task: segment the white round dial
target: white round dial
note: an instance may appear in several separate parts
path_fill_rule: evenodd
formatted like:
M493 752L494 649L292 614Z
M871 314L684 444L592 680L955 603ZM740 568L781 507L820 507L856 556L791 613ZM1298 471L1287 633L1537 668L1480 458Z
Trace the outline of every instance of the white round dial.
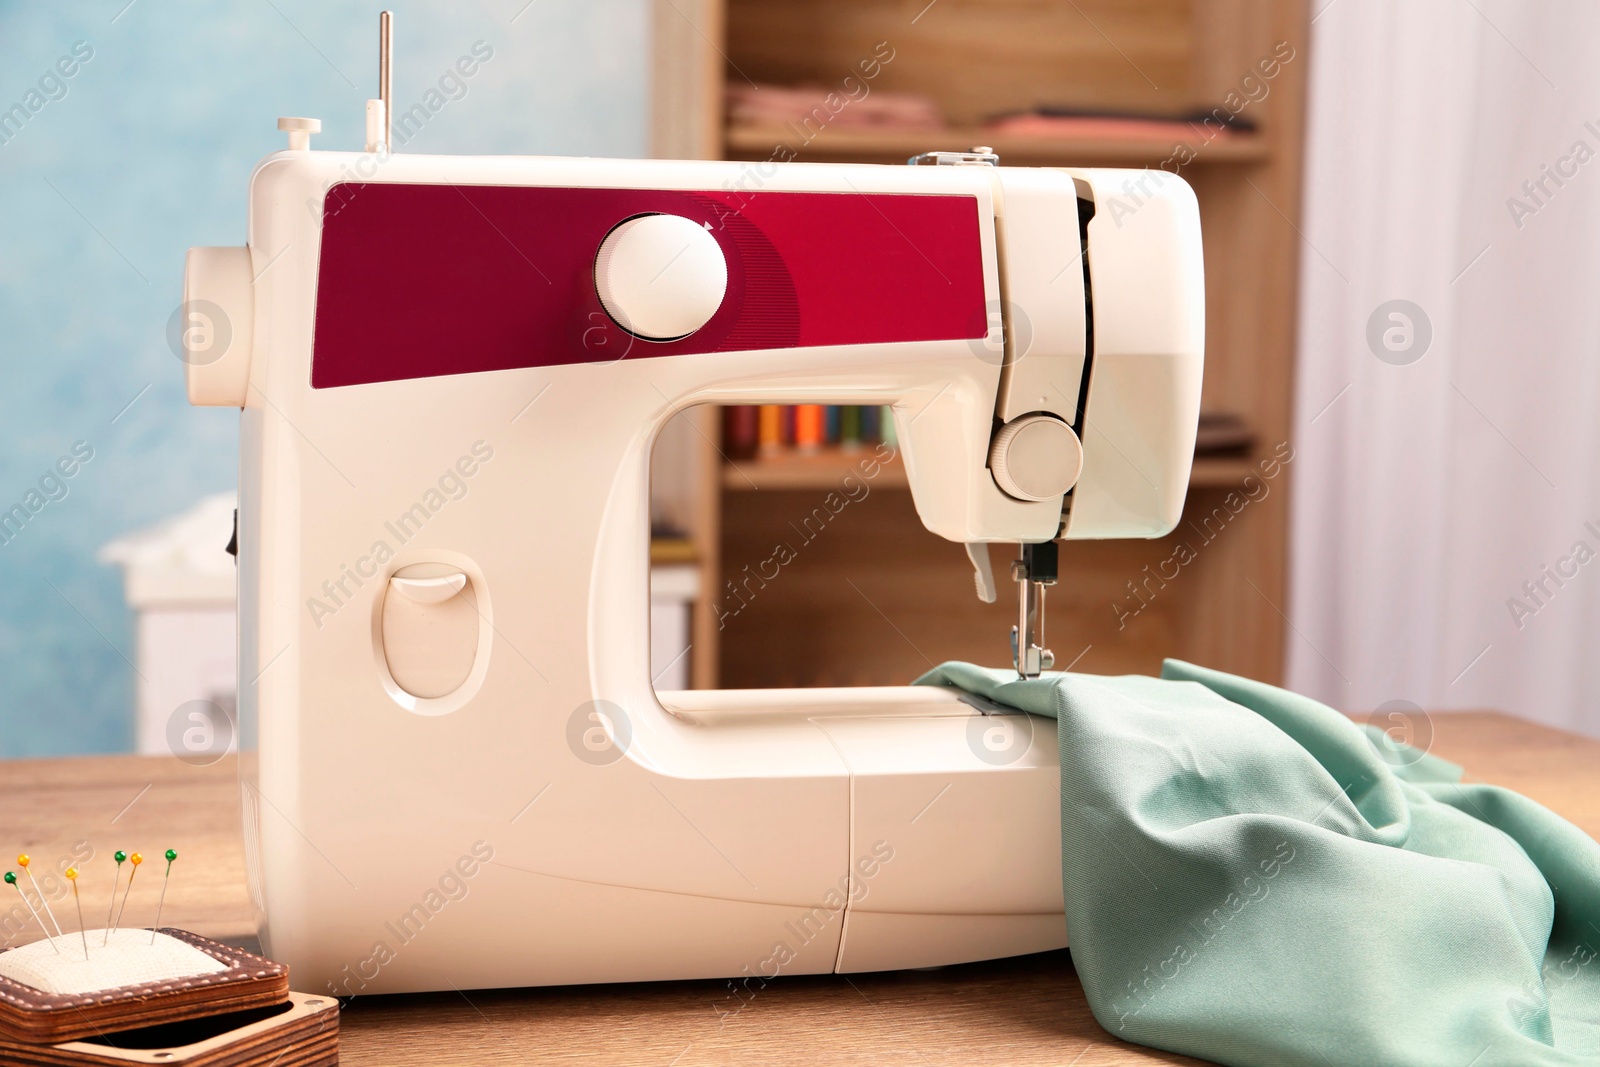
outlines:
M727 264L717 240L700 224L678 215L652 214L629 219L613 229L601 243L594 264L595 285L604 309L618 325L636 336L651 340L672 340L692 334L710 320L722 303L727 285Z
M1062 495L1076 483L1083 466L1083 447L1073 429L1061 420L1043 415L1022 416L1002 427L991 442L990 467L996 483L1008 495L1024 501L1046 501Z

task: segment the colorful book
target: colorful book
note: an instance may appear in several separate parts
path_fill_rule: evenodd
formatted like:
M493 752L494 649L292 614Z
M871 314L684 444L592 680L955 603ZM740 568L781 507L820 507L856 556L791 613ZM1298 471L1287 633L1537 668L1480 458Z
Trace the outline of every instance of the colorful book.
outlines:
M812 404L795 405L794 418L794 444L800 452L815 452L821 449L825 436L825 417L822 405Z
M860 449L862 440L861 407L853 405L849 405L841 407L840 428L840 447L846 450Z
M782 413L779 405L760 405L758 415L758 450L763 453L771 453L781 450L783 443Z
M861 437L863 441L874 442L880 439L880 426L881 406L874 405L861 407Z
M748 459L756 454L759 442L759 409L753 405L731 405L723 408L723 451L729 459Z

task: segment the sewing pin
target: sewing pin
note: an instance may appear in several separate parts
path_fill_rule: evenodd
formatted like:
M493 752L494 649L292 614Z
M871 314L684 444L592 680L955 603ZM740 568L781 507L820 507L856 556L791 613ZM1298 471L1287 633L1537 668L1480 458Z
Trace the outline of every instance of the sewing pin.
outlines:
M163 885L158 903L158 909L155 922L152 928L152 935L150 944L154 946L156 933L159 928L159 921L164 903L164 897L170 877L171 866L178 856L175 850L169 848L165 853L167 864Z
M65 936L54 916L47 899L40 889L36 880L32 874L30 866L31 860L27 854L20 854L17 858L17 862L25 871L37 894L39 895L46 914L55 928L58 936Z
M138 868L143 862L142 853L134 852L128 857L133 866L130 872L130 879L124 890L122 902L118 908L113 930L120 926L120 920L125 908L132 884Z
M113 889L108 907L107 925L103 939L103 946L108 944L111 930L112 914L116 904L116 890L120 881L120 867L127 858L127 854L121 850L117 850L113 857L116 863L116 873L114 878Z
M69 867L63 874L72 884L75 902L80 920L80 933L82 937L86 962L88 959L88 953L86 933L81 906L81 899L79 895L77 882L78 872L75 867Z
M60 954L59 947L55 946L52 936L20 885L14 872L7 871L4 876L4 881L8 884L14 886L22 897L28 909L45 934L47 939L56 953Z

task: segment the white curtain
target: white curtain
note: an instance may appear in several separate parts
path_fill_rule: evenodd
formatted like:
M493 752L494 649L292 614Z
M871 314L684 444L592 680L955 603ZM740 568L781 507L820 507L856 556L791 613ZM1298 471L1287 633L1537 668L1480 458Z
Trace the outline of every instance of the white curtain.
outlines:
M1302 268L1291 541L1290 686L1347 710L1366 711L1400 700L1431 710L1494 709L1600 736L1600 62L1600 4L1543 0L1314 0Z

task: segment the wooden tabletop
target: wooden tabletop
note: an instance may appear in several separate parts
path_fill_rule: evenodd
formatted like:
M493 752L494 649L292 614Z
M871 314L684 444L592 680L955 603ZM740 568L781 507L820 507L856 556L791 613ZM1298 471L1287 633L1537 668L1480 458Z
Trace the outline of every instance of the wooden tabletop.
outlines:
M679 1066L789 1062L910 1065L1047 1064L1085 1066L1200 1062L1129 1045L1110 1036L1095 1024L1066 951L930 971L785 978L775 982L721 1024L716 1009L727 992L720 982L704 981L356 998L342 1018L341 1063L353 1065L580 1063ZM99 911L106 903L93 872L107 867L104 854L115 848L144 847L151 859L130 895L126 924L149 925L160 887L158 854L182 827L183 853L173 875L161 922L242 943L253 938L239 826L237 763L230 757L208 767L189 767L170 757L117 756L0 763L0 855L26 849L40 874L91 845L101 858L84 870L85 909ZM1509 786L1562 814L1594 836L1600 833L1600 743L1489 712L1433 716L1432 751L1467 767L1473 779ZM31 939L28 930L7 924L0 938ZM0 922L11 923L9 902L0 908Z

